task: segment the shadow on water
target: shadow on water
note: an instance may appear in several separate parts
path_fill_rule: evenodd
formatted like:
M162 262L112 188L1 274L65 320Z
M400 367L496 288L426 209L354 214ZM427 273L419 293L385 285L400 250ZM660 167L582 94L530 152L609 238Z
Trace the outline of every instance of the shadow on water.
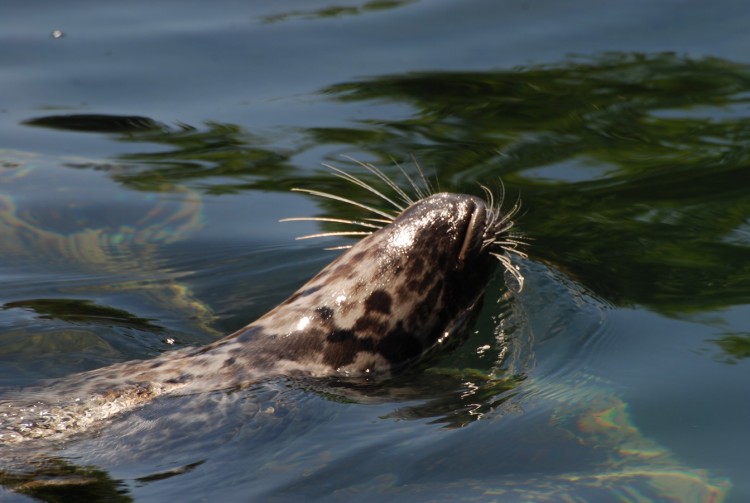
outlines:
M750 119L743 111L750 100L750 66L714 58L697 59L668 54L606 54L590 58L575 58L565 63L495 71L450 73L440 72L385 76L339 84L319 91L328 99L345 104L369 101L405 104L411 112L398 121L363 117L355 127L289 130L305 139L297 148L281 152L274 149L272 140L230 124L209 123L200 128L161 125L148 118L58 116L30 119L34 126L105 132L124 142L149 144L148 152L124 155L108 164L69 164L73 168L102 170L126 188L157 193L183 187L207 194L226 194L251 190L284 191L296 185L343 195L376 206L382 205L373 195L353 193L352 186L323 172L311 172L295 167L294 157L319 146L363 156L398 178L393 161L409 162L413 155L429 172L435 169L441 190L482 194L476 181L488 183L501 177L512 193L520 192L526 212L520 227L534 242L529 251L534 260L552 264L610 303L621 306L640 305L670 316L685 316L750 302L750 265L750 240L750 201L745 194L750 175ZM399 408L392 414L399 419L436 417L435 421L457 426L481 416L468 409L478 403L491 410L513 394L514 381L473 380L482 390L469 401L459 400L469 379L455 368L440 375L440 392L415 378L410 384L428 394L408 395L422 403ZM750 356L746 334L728 334L716 344L735 360ZM358 390L371 399L395 399L398 381ZM320 207L329 216L357 218L351 207L325 200ZM353 162L336 158L331 161L347 169ZM346 400L348 393L333 392L331 400ZM609 405L609 410L622 412L624 404Z

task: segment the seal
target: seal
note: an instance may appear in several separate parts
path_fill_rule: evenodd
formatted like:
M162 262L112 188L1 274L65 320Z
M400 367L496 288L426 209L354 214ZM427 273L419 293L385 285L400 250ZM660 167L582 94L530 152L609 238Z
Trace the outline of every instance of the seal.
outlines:
M522 277L511 262L509 253L524 254L516 248L522 241L511 231L518 204L504 214L486 187L487 201L475 196L449 193L426 194L410 179L418 198L414 200L378 170L370 165L362 165L382 179L405 201L401 205L359 178L331 166L337 175L365 188L395 206L397 214L381 210L336 195L305 189L301 191L346 202L375 212L376 218L360 221L318 218L311 220L336 221L358 226L369 230L317 234L303 238L333 235L366 235L275 308L243 328L204 347L173 350L151 360L123 363L75 375L23 393L24 401L0 400L0 443L15 443L30 438L59 437L93 427L120 413L149 402L160 395L196 393L244 386L275 376L307 377L388 375L407 366L462 334L476 311L498 261L522 284Z

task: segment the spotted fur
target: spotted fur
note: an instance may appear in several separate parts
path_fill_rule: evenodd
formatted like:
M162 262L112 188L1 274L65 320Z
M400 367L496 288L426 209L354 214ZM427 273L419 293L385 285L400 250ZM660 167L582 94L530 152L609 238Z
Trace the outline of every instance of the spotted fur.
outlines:
M498 260L511 269L507 251L514 251L518 241L510 231L513 222L492 203L470 195L439 193L412 201L401 191L404 206L387 199L397 207L398 216L379 210L375 223L347 221L368 228L378 227L327 266L285 301L251 324L207 346L170 351L152 360L124 363L66 378L37 390L24 390L25 401L0 400L0 443L11 443L34 437L58 436L81 430L168 393L192 393L247 385L275 375L302 376L359 376L388 374L413 362L460 333L478 305ZM338 171L340 175L384 197L380 192L351 175ZM337 196L308 191L342 200ZM510 272L522 279L514 268Z

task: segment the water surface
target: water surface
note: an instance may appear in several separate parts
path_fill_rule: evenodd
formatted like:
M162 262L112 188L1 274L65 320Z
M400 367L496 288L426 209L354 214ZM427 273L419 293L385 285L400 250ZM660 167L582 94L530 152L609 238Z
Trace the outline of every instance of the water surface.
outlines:
M529 237L529 258L517 261L527 280L523 291L507 290L500 275L491 285L476 327L463 344L399 379L359 390L280 380L235 392L195 397L185 418L183 397L138 411L99 435L37 449L38 471L25 468L3 472L1 500L80 501L246 500L621 501L744 501L748 500L750 311L750 64L745 2L364 1L339 3L284 0L267 5L132 2L125 6L85 3L6 4L0 26L0 112L0 386L7 389L213 340L253 320L282 300L336 255L322 249L341 240L295 241L293 237L320 230L314 223L277 224L282 217L314 215L359 218L354 208L288 191L293 187L316 188L380 205L375 198L332 176L320 163L357 169L344 155L375 163L392 177L416 159L440 189L481 195L480 182L495 187L501 177L510 201L520 196L525 210L518 227ZM70 482L57 488L35 483L49 475Z

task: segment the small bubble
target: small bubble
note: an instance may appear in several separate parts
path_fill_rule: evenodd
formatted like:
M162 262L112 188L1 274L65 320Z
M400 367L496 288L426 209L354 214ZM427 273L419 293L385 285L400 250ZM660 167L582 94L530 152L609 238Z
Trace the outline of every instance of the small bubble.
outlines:
M174 338L167 338L166 341L166 343L170 345L174 345L176 341Z
M51 33L52 38L59 39L64 37L65 35L63 31L61 30L55 29L57 30L53 30Z

